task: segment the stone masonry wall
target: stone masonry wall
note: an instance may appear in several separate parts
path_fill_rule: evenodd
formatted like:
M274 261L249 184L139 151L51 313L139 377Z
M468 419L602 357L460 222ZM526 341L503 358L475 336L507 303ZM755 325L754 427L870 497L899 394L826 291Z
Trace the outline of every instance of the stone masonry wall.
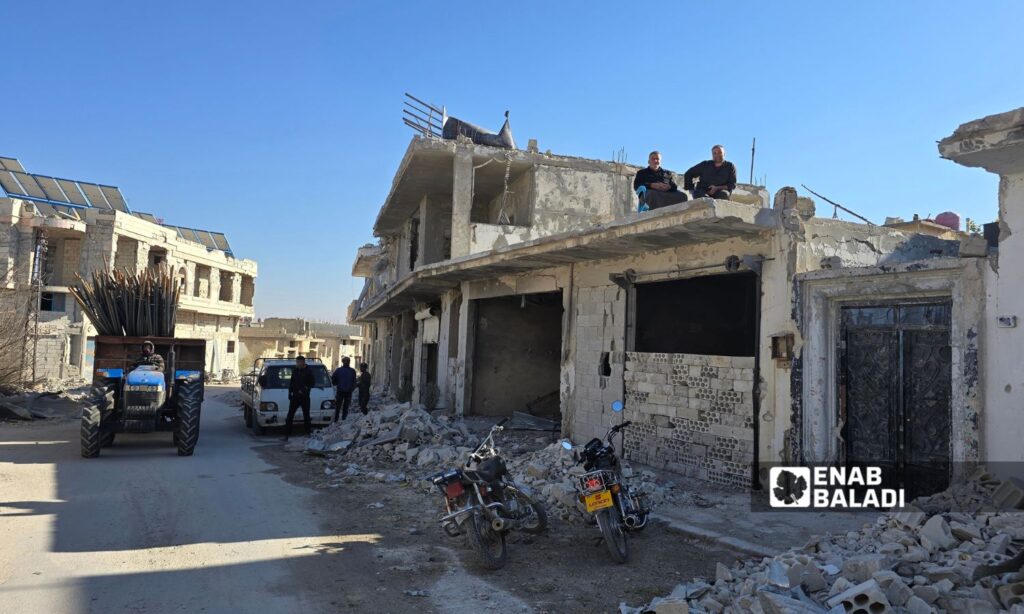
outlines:
M625 431L625 451L628 459L727 486L749 489L753 454L753 402L754 358L679 354L630 353L626 353L626 417L635 423Z

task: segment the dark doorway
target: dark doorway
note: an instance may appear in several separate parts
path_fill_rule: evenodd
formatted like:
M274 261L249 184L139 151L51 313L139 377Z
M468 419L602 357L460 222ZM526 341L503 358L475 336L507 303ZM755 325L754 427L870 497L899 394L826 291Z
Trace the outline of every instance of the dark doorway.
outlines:
M562 318L562 294L558 292L543 293L477 300L470 414L497 416L511 415L513 411L529 412L529 406L539 399L558 393L560 385L560 365Z
M856 307L841 309L841 336L839 362L839 404L847 466L881 465L888 486L907 488L907 499L942 491L949 485L950 463L950 408L951 388L950 303L931 303Z
M635 351L649 353L680 353L727 356L755 356L757 312L757 275L752 273L735 273L635 285L636 313Z

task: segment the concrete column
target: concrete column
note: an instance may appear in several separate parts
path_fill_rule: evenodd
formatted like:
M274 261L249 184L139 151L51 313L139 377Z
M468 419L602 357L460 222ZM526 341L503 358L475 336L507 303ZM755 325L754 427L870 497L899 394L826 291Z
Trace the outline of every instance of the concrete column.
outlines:
M444 230L442 226L445 218L444 203L435 198L424 196L421 201L419 212L419 248L417 260L418 266L422 266L443 260L443 252Z
M453 167L452 218L452 235L451 254L453 259L470 254L470 218L473 198L472 189L473 168L472 157L469 149L463 146L457 146Z
M450 345L452 341L451 336L453 332L450 324L451 320L452 298L451 293L446 293L442 298L438 344L437 384L439 393L438 408L448 408L450 395L448 376L448 357Z
M467 292L469 284L463 283L463 298L459 315L458 359L457 380L455 384L455 393L456 415L462 416L467 414L471 411L472 387L472 368L475 339L476 305L475 301L470 300Z
M412 375L412 402L414 404L423 402L421 397L423 384L422 379L422 374L425 368L422 361L424 360L423 343L423 333L424 325L423 321L416 321L416 333L413 350L414 354L413 358Z
M1024 287L1020 283L1024 258L1024 108L964 123L951 135L938 144L942 156L964 166L981 168L999 175L999 235L997 256L989 255L989 266L985 268L985 320L980 333L980 378L984 392L983 431L980 457L998 473L1006 473L995 462L1024 462L1024 448L1019 444L1024 438L1024 380L1020 366L1024 361Z

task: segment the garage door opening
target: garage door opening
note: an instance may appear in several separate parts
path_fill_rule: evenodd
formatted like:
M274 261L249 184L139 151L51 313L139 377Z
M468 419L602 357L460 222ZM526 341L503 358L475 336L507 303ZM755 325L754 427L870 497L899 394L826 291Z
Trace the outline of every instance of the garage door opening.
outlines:
M563 311L562 296L561 291L477 300L473 360L471 415L508 416L516 411L557 418L558 405L549 401L558 398L560 382L560 361Z
M757 279L754 273L737 273L640 284L636 286L636 325L635 352L648 353L688 354L748 357L755 356L757 309Z

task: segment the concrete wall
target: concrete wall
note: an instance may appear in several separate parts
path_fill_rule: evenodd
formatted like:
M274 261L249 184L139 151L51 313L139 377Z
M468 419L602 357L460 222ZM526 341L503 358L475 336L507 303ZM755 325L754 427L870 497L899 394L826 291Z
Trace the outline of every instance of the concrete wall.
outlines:
M681 354L657 354L628 352L626 356L625 401L634 422L625 432L625 449L627 458L727 486L748 488L751 483L754 444L753 411L754 358Z

